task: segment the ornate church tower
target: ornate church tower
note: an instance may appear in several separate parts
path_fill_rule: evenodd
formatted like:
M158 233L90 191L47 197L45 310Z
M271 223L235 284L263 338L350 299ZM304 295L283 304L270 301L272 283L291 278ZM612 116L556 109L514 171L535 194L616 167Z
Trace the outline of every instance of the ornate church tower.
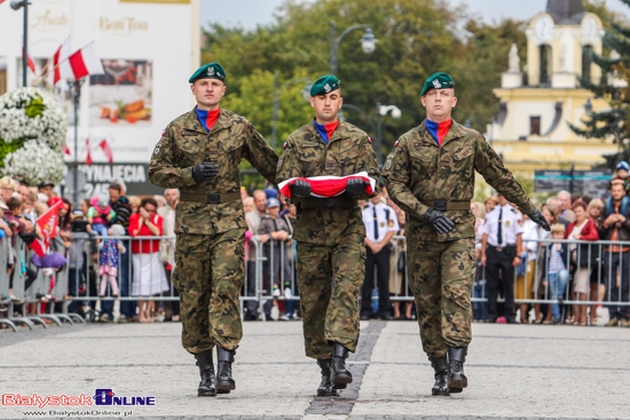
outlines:
M579 125L584 114L584 105L589 98L593 102L592 93L579 87L579 77L587 77L598 84L602 76L601 69L590 61L590 53L602 54L603 26L598 16L584 11L583 0L548 0L546 11L537 15L530 21L526 30L527 42L527 63L521 68L516 47L512 47L508 59L510 68L502 76L502 87L493 91L501 101L500 114L497 122L489 127L496 149L502 153L507 162L512 161L525 170L559 167L561 163L572 164L585 169L604 159L599 156L615 152L615 146L596 140L588 140L577 136L572 132L567 123ZM606 105L595 103L596 107Z

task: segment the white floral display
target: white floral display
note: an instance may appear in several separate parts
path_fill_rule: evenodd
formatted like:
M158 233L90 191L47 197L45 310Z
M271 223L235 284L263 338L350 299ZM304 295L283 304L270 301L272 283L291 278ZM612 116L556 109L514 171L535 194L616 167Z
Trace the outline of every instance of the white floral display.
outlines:
M63 178L65 169L64 161L61 153L52 150L48 145L43 142L34 140L29 140L19 149L5 157L4 162L3 174L21 179L29 185L36 185L45 180L59 184Z
M67 130L66 116L57 103L47 92L36 88L27 87L17 89L0 96L0 160L4 167L0 169L2 175L15 177L22 180L32 186L44 181L50 181L58 184L62 179L66 168L61 151L66 140Z

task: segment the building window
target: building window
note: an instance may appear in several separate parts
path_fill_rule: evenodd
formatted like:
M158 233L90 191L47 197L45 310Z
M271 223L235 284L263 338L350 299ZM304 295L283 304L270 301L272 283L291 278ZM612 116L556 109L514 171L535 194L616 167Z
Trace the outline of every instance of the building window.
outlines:
M541 131L540 132L541 121L541 117L539 116L530 116L530 135L540 135Z
M591 67L592 61L591 59L593 51L593 47L590 45L586 45L582 47L582 78L586 79L590 81L591 77Z
M540 53L540 83L541 85L545 84L549 84L551 80L551 55L552 51L550 45L542 45L539 47Z

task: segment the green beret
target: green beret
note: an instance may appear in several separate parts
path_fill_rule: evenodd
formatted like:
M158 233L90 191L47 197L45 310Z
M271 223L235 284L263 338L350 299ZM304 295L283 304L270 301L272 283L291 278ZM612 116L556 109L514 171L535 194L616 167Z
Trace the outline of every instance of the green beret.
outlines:
M425 82L422 89L420 96L424 96L429 90L434 89L440 89L455 88L455 84L453 80L450 75L444 72L438 72L431 75Z
M329 74L321 77L317 79L311 87L310 92L310 97L322 94L327 94L331 92L340 88L341 84L340 80L333 75Z
M224 69L219 63L213 62L212 63L208 63L202 66L192 74L188 81L191 84L195 82L196 80L209 78L210 79L216 79L220 80L225 83L226 75Z

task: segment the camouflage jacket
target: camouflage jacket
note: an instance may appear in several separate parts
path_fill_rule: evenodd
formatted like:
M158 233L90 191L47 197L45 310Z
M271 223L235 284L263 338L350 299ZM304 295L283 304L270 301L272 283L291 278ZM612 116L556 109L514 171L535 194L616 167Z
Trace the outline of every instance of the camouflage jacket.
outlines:
M194 109L175 119L167 126L155 148L149 166L149 179L155 185L166 188L179 188L182 195L189 194L205 195L211 193L239 193L241 184L239 164L243 158L247 160L270 182L275 182L275 171L277 163L277 155L249 121L233 112L222 109L219 117L210 133L200 123ZM175 232L181 233L208 234L220 233L235 228L246 228L241 198L217 204L181 200L177 206ZM192 177L192 167L204 161L210 161L219 168L218 175L210 181L197 184Z
M376 157L370 138L365 132L351 124L341 121L327 144L321 138L314 125L314 119L308 124L301 127L289 136L285 144L283 153L278 162L277 183L294 177L333 176L345 176L364 171L371 177L378 180L379 172ZM355 233L365 236L365 228L363 224L361 211L358 205L351 207L316 208L302 209L301 204L304 199L296 198L292 200L298 207L298 215L293 237L296 241L327 245L336 244L342 236ZM344 193L339 199L348 200Z
M523 213L528 214L535 209L520 185L509 170L504 166L501 158L480 134L453 121L451 127L440 148L426 127L425 122L402 135L395 144L394 148L386 160L383 173L390 197L408 214L407 236L408 240L445 242L463 238L473 238L475 218L470 210L449 210L444 213L455 223L455 228L447 234L439 234L425 221L424 216L429 207L422 202L439 200L452 201L469 201L473 199L475 182L475 171L479 172L487 182L510 201L516 204Z

